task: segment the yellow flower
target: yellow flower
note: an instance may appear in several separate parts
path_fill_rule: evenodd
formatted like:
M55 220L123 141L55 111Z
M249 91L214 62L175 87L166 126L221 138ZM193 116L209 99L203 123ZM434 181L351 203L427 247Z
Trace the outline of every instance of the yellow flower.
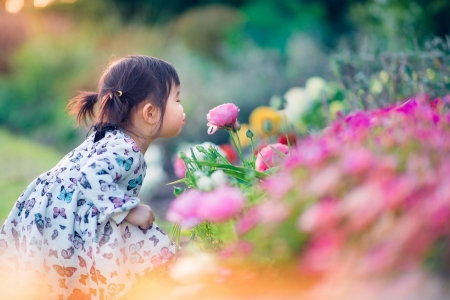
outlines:
M251 143L251 141L246 135L247 132L250 128L248 124L241 124L241 128L237 131L237 134L238 136L242 147L244 148L250 145Z
M250 113L249 122L250 128L256 136L268 136L273 135L279 132L279 129L281 125L282 117L279 112L269 107L261 106L252 111L251 115Z

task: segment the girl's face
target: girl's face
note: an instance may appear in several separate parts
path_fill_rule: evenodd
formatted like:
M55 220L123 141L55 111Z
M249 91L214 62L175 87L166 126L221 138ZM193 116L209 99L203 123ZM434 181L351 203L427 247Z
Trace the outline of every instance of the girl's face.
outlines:
M180 91L180 86L172 86L167 102L164 118L161 131L159 137L166 138L174 137L180 133L185 122L185 116L183 108L180 102L180 97L179 99Z

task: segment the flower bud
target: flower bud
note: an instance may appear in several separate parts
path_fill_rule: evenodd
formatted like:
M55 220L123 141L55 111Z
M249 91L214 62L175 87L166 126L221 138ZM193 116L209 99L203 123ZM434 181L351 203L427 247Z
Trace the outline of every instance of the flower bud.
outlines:
M253 133L249 128L246 133L246 136L251 139L252 137L253 139L254 134Z
M272 132L273 128L273 125L271 121L269 120L265 120L263 123L263 130L267 133L268 133Z
M178 157L184 160L188 158L187 157L185 153L183 152L178 152Z
M174 196L178 197L183 191L182 188L175 186L174 187Z

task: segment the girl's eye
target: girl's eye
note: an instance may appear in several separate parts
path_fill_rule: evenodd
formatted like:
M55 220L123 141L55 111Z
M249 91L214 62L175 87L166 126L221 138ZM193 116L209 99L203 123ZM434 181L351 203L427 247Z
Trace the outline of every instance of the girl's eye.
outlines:
M182 101L180 99L176 101L179 103Z

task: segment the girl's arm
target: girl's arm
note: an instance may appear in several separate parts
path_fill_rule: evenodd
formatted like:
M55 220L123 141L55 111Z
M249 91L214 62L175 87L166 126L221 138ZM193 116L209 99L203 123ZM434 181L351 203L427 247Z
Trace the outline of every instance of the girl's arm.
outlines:
M130 196L118 186L120 182L123 187L128 182L136 169L140 167L140 152L133 152L133 145L122 139L108 141L104 148L100 142L97 146L96 151L83 167L79 170L79 177L77 181L78 186L86 198L86 201L94 204L99 212L98 222L101 223L110 217L118 224L122 222L127 216L130 210L138 206L140 199L136 197ZM143 209L137 209L138 212Z

